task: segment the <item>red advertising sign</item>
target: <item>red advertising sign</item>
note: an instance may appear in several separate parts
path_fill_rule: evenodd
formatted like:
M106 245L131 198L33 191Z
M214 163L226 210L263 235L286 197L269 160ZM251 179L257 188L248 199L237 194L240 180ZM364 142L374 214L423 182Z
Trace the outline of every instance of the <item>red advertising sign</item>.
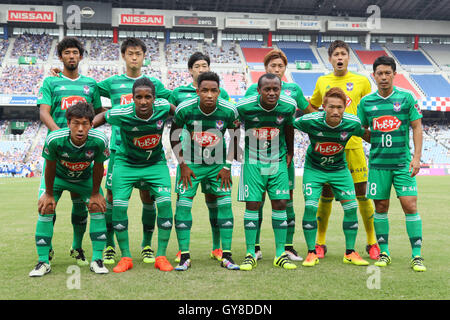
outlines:
M51 11L32 11L12 10L8 10L8 21L27 22L37 22L52 23L56 23L56 16L55 12Z
M143 25L150 26L148 25L160 26L164 26L164 16L162 15L149 15L129 14L121 14L120 17L120 24L125 25Z

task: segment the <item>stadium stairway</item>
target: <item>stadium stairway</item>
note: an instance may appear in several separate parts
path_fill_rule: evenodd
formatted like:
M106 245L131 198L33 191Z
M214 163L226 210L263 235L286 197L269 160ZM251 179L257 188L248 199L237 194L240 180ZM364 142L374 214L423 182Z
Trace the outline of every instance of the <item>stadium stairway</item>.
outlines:
M3 59L2 66L4 67L8 61L9 60L11 59L11 53L13 49L16 39L15 37L11 37L7 40L9 40L9 45L6 52L4 57Z
M42 123L40 123L39 127L33 140L31 145L24 158L23 163L28 163L31 155L36 146L39 142L41 138L44 131L45 130L47 130L46 126Z

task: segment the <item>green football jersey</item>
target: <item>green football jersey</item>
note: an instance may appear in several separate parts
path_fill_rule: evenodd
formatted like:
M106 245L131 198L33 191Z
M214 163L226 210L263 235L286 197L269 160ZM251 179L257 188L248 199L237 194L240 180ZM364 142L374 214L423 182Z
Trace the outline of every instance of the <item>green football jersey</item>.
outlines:
M271 110L267 110L262 107L260 103L260 94L239 100L237 107L241 121L243 122L246 130L245 137L244 161L248 163L253 163L268 164L281 161L285 159L287 152L287 148L285 138L285 125L292 125L294 120L294 114L297 107L295 100L285 95L281 95L276 106Z
M185 101L178 106L175 113L174 121L177 126L184 128L187 134L183 136L183 141L182 145L183 151L183 155L187 163L204 164L218 164L226 162L226 145L224 135L227 129L236 129L239 125L239 115L235 106L231 103L220 98L217 98L216 109L209 114L205 114L200 108L200 98L198 97Z
M357 136L362 137L365 131L358 117L348 113L344 113L342 120L336 127L331 127L325 122L326 115L325 111L320 112L314 112L303 116L295 120L294 125L295 128L308 134L310 142L306 153L305 164L305 168L310 167L325 171L331 171L340 170L346 168L347 164L344 150L347 143L352 136Z
M369 160L369 168L391 170L395 170L409 165L411 158L411 153L409 145L409 132L410 122L422 118L421 110L414 95L409 91L394 86L393 92L389 96L385 98L379 95L378 91L364 97L360 102L358 109L358 115L363 126L368 126L371 131L371 146Z
M79 102L87 102L93 104L94 109L98 109L101 108L101 102L98 87L96 81L92 78L81 75L76 79L70 79L60 73L58 77L46 77L39 91L37 105L45 104L50 106L51 108L50 114L58 127L63 128L67 127L66 110L71 106Z
M289 83L282 81L282 94L289 96L295 100L297 104L297 106L300 110L304 110L308 107L309 103L308 102L304 96L303 92L299 85L295 83ZM249 97L254 95L258 95L257 87L257 83L250 85L245 94L245 97Z
M76 146L71 140L69 127L53 131L46 137L42 155L46 159L52 161L56 161L56 176L63 179L73 182L89 179L92 175L92 162L103 162L109 158L110 152L108 146L108 140L105 134L100 131L93 129L89 130L86 142L81 146Z
M177 106L186 100L190 100L197 97L196 89L191 82L191 84L190 84L185 86L181 86L174 89L169 99L168 98L169 102ZM223 99L227 101L230 101L230 97L227 92L224 88L220 88L220 91L219 98Z
M114 75L98 83L99 91L101 96L109 98L111 101L112 108L116 108L133 102L132 88L135 81L140 78L145 77L151 80L155 87L156 98L168 99L171 95L172 91L165 88L161 81L156 78L143 75L137 78L132 78L124 74L120 75ZM120 136L120 131L118 127L112 125L111 132L111 137L110 146L111 150L116 150L121 143Z
M169 116L170 105L166 99L156 99L153 105L153 113L149 119L142 119L137 117L134 103L117 108L114 108L106 112L105 117L106 121L111 124L120 128L121 143L116 152L116 156L115 160L119 159L138 166L147 166L161 161L166 162L162 144L162 136L165 123Z

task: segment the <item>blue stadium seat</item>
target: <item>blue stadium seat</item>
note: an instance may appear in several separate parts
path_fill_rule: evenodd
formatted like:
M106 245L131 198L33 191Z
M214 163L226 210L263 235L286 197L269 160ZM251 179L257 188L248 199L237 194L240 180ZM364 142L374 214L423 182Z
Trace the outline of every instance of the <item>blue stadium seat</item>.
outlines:
M317 73L297 72L291 72L294 82L295 82L300 86L305 96L312 96L315 86L317 79L321 76L325 74L323 73Z
M431 62L425 57L423 53L419 51L399 50L391 50L392 53L400 63L402 65L406 65L427 66L432 66Z
M415 74L411 74L412 79L419 85L426 96L431 97L448 97L450 94L450 85L448 81L441 75L427 74L421 75Z
M311 49L309 48L300 48L296 49L290 48L286 48L281 50L285 53L289 63L295 63L295 61L300 60L307 60L311 61L312 64L318 64L318 62Z

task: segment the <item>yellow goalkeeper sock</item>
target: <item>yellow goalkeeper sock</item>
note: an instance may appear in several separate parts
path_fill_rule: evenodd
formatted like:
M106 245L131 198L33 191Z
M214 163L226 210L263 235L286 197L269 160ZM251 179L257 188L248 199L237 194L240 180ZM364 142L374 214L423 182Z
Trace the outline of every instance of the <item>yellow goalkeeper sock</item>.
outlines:
M374 226L374 207L371 200L366 198L365 196L357 196L357 198L360 214L364 223L367 239L367 243L370 245L377 243Z
M317 212L318 228L317 239L317 243L320 245L324 245L326 242L326 233L328 225L329 218L331 214L333 197L323 197L323 195L320 199L318 208Z

